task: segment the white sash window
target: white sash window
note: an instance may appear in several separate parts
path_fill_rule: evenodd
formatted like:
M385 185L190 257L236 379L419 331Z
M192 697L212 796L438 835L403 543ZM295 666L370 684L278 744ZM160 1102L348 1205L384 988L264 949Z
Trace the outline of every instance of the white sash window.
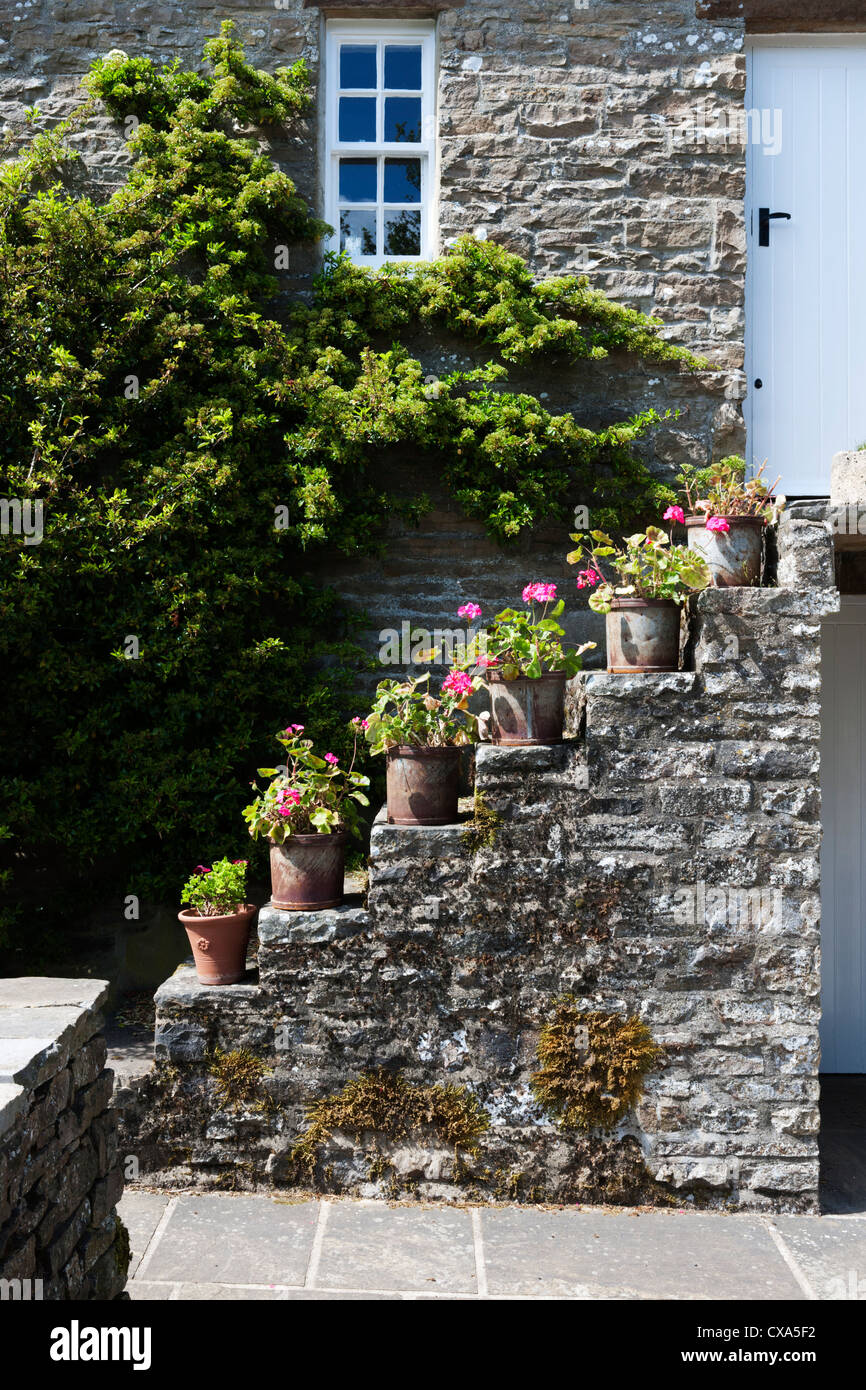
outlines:
M435 38L432 24L424 21L367 21L329 21L326 57L327 150L325 219L336 229L329 249L346 251L354 263L374 267L389 261L429 259L434 253L433 218L435 163Z

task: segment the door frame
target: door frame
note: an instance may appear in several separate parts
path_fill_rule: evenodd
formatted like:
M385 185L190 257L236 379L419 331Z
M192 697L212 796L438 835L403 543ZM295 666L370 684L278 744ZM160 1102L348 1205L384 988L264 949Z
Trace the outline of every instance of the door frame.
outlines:
M754 438L753 419L755 395L752 383L754 379L754 351L753 328L755 317L753 312L755 280L755 258L752 252L753 244L751 223L753 202L754 162L760 152L748 139L745 148L746 180L744 219L746 238L745 314L744 370L746 391L743 403L743 414L746 433L747 475L751 475L755 467L752 444ZM813 49L859 46L866 49L866 30L842 33L748 33L745 44L746 76L745 111L751 110L754 105L754 69L756 52L772 48ZM829 494L829 478L827 494L810 494L825 496Z
M832 713L826 706L826 676L822 661L821 675L822 679L820 707L822 763L821 770L821 819L820 876L819 882L820 896L820 927L819 940L821 952L820 985L820 1024L823 1032L825 1013L825 977L829 966L834 963L827 948L829 941L825 924L825 883L829 884L831 880L825 878L824 836L826 831L833 828L827 824L826 815L828 801L824 794L823 737L826 719L832 718ZM840 609L821 618L822 633L826 627L866 626L866 594L842 594ZM824 1072L822 1055L821 1074L826 1075L862 1074L863 1073ZM861 770L861 789L866 781L866 773Z

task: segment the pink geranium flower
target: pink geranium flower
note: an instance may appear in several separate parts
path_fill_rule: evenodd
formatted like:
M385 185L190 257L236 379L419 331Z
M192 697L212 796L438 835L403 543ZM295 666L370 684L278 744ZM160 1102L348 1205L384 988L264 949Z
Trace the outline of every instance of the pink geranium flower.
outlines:
M557 586L553 584L545 584L536 582L526 586L523 591L522 598L525 603L536 601L545 604L552 601L556 598Z
M325 761L332 766L337 766L339 761L338 757L337 757L331 753L326 753L324 756Z
M352 719L352 724L360 727L365 730L369 728L369 723L368 719L357 716Z
M198 874L206 874L211 871L209 867L202 865L197 865L195 871Z
M685 518L684 511L680 506L672 505L665 511L663 520L672 521L684 524Z
M587 569L582 571L578 572L576 583L578 589L583 589L587 587L595 587L599 581L599 576L595 570Z
M498 659L485 656L479 656L476 664L479 669L486 669L494 667L499 664Z
M449 673L443 683L442 688L443 693L453 694L462 697L472 693L473 687L472 679L467 673L455 670Z
M721 532L726 533L730 531L730 526L728 520L723 517L709 517L706 523L706 530L713 532Z
M481 607L475 603L467 603L458 608L458 617L472 621L480 617L482 613Z

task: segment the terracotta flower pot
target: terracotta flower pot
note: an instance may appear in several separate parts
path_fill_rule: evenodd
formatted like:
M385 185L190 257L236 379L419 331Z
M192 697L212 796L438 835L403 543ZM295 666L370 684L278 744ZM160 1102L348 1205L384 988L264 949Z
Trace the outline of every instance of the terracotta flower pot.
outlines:
M255 905L247 904L234 914L206 917L190 911L181 911L178 916L186 931L192 950L199 981L204 985L221 986L238 983L244 978L246 971L246 953L252 922L257 910Z
M387 820L392 825L442 825L455 823L458 818L460 751L457 747L432 748L407 746L399 746L388 750L386 766L387 798Z
M491 740L500 746L529 746L561 743L563 736L566 672L546 673L537 678L522 677L514 680L504 680L498 673L490 671L488 675L491 701Z
M340 906L343 901L346 844L349 838L344 831L328 834L294 834L280 844L271 843L270 858L272 889L272 906L287 911L315 911Z
M706 516L687 516L685 523L688 530L688 546L706 560L713 578L714 585L718 587L751 586L759 584L761 579L763 536L766 522L760 517L728 517L729 532L707 531Z
M621 674L677 671L679 665L680 625L681 607L671 600L616 597L612 601L611 611L606 614L607 658L607 672Z

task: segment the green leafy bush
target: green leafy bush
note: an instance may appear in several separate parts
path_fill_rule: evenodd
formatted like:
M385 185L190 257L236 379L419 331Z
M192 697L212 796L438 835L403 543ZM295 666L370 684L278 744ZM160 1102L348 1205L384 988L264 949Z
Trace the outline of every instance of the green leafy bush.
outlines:
M383 450L427 451L453 496L502 540L585 500L612 518L641 513L669 496L632 453L632 444L657 419L651 411L595 432L507 388L507 364L597 358L620 348L693 369L702 363L659 337L659 324L614 304L573 276L536 285L520 258L466 237L432 265L365 271L328 257L310 303L285 305L274 270L274 245L316 244L325 230L266 151L268 130L302 115L311 104L303 62L266 74L252 69L229 24L205 48L210 71L191 72L114 52L94 64L82 110L52 131L27 131L0 165L0 495L44 506L44 537L38 546L17 533L0 536L0 656L5 679L0 724L0 884L7 897L7 944L31 951L34 914L22 911L19 930L8 936L14 903L40 906L39 922L64 925L89 898L171 894L176 876L195 854L212 856L236 830L251 769L264 760L266 732L296 716L339 754L347 748L345 722L361 657L337 600L309 580L310 558L325 543L351 556L375 548L391 514L418 515L425 499L398 500L382 467ZM67 137L101 104L129 129L129 168L124 184L99 202L82 194L68 176L77 156ZM400 338L421 324L464 333L493 360L445 378L433 393Z
M286 765L281 768L259 768L259 775L272 777L269 787L244 809L250 835L255 839L264 836L278 845L294 834L332 834L346 829L356 834L359 828L358 806L369 807L369 799L362 789L369 787L369 778L354 770L358 748L358 728L354 729L354 743L350 765L345 769L341 768L338 756L330 752L320 757L313 752L313 739L301 738L305 727L295 724L276 736L286 753Z
M222 916L237 912L246 902L246 883L247 861L222 858L210 866L200 865L184 885L181 898L182 905L197 912L201 916Z

